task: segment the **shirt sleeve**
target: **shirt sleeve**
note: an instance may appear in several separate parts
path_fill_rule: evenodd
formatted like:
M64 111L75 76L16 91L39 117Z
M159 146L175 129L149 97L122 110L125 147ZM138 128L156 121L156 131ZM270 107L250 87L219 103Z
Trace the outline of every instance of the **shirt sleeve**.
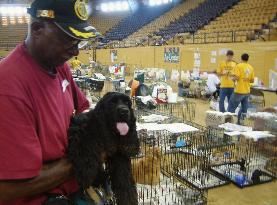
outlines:
M9 96L0 95L0 131L1 129L0 136L0 180L6 180L27 179L32 178L38 176L42 166L42 156L40 143L37 135L36 128L36 122L34 114L30 107L21 100L17 98Z
M233 74L237 77L239 78L240 76L240 70L238 64L234 69L234 73Z

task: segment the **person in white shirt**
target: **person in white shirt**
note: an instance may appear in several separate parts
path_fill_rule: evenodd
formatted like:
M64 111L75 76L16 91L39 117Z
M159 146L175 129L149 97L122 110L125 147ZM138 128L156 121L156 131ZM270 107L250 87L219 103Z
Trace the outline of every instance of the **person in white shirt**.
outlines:
M220 84L220 80L216 73L216 71L214 71L208 74L207 84L205 89L208 96L212 96L216 99L218 98L219 94L219 90L218 88Z

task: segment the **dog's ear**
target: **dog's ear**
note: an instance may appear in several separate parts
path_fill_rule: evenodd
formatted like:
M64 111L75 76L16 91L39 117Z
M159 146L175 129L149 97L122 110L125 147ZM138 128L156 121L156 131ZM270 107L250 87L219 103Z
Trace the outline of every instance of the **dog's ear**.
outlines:
M82 190L88 188L93 182L96 178L98 173L99 167L102 166L101 162L99 161L100 157L99 155L100 151L99 146L98 148L97 143L93 142L93 138L89 137L84 127L78 126L69 128L69 138L67 154L68 159L72 162L75 173L76 179ZM91 147L92 144L95 147Z
M96 105L94 109L94 111L98 113L104 111L105 107L105 104L110 101L111 98L117 94L114 92L109 92L105 94L99 101Z
M136 185L132 174L131 167L131 160L130 158L123 155L117 154L113 156L108 160L107 166L111 181L112 185L112 189L116 200L116 204L119 205L138 205L138 199Z
M80 187L83 190L87 189L88 187L92 185L94 181L97 177L99 169L102 166L99 160L99 157L96 150L93 148L84 147L84 146L79 144L77 140L71 140L68 153L68 157L69 159L72 163L74 168L75 174L75 176ZM92 152L87 149L91 149L94 151Z

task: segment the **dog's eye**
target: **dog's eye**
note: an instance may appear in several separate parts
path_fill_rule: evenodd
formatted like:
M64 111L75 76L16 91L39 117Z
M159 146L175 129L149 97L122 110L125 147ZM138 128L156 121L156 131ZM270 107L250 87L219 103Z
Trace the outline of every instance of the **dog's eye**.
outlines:
M112 99L111 102L113 104L117 104L117 99Z
M125 103L124 104L130 107L131 107L131 102L128 100L127 100L123 102Z

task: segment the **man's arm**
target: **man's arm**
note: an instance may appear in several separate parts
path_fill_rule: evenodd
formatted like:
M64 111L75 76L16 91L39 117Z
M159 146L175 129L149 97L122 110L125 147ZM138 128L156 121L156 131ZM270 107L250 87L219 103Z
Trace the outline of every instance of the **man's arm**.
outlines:
M30 197L36 195L49 191L63 183L73 177L73 171L71 163L66 159L62 159L55 162L48 164L44 165L38 176L32 179L21 180L5 181L0 181L0 202L6 202L14 200L18 198Z
M238 65L233 69L233 73L229 76L231 77L233 81L238 81L240 76L240 73Z

